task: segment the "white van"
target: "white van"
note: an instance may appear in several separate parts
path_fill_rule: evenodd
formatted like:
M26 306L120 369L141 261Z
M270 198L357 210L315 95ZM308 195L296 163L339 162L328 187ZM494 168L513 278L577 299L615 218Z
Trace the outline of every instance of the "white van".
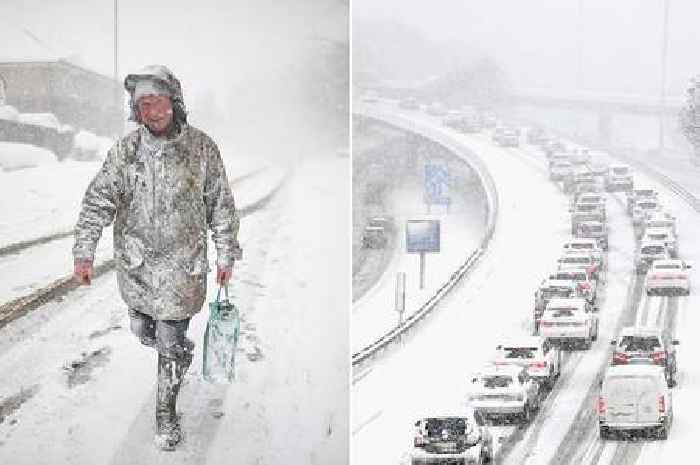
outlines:
M599 421L599 431L601 439L607 439L612 431L654 430L660 439L667 439L673 416L671 393L667 385L664 375L663 367L651 365L616 365L607 368L602 383L597 405Z

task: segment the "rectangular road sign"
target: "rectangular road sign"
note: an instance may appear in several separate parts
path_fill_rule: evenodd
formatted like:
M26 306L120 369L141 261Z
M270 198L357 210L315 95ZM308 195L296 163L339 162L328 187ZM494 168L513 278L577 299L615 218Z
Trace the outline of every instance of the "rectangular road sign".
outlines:
M440 253L440 220L408 220L406 226L406 243L407 253Z

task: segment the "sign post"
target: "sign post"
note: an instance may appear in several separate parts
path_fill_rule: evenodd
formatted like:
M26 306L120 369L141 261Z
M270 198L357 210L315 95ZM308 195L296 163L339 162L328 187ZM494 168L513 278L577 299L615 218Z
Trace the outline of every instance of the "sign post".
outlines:
M403 315L405 311L405 279L406 275L405 272L398 272L396 276L395 303L395 309L399 315L399 324L403 323Z
M420 254L420 278L419 283L420 289L424 289L425 279L425 253L440 253L440 220L408 220L406 226L406 241L407 253L415 253Z

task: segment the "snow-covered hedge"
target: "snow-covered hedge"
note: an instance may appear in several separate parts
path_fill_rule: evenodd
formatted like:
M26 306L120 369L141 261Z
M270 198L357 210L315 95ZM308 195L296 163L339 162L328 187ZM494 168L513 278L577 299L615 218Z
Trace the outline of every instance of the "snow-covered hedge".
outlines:
M0 168L4 171L11 171L26 168L36 167L36 166L59 163L55 154L49 150L39 147L33 145L7 142L0 142Z
M71 158L78 160L91 160L104 159L108 151L113 144L113 139L98 136L90 131L80 130L74 137L74 145L71 154Z
M19 113L13 106L7 105L0 105L0 119L8 120L13 121L18 121L19 117Z

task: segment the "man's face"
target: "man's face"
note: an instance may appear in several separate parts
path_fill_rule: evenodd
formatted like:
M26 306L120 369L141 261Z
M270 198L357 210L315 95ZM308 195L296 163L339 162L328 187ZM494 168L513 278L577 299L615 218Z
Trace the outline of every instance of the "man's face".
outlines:
M162 95L145 95L137 101L138 110L142 121L154 134L158 135L165 134L168 130L173 120L173 110L170 97Z

